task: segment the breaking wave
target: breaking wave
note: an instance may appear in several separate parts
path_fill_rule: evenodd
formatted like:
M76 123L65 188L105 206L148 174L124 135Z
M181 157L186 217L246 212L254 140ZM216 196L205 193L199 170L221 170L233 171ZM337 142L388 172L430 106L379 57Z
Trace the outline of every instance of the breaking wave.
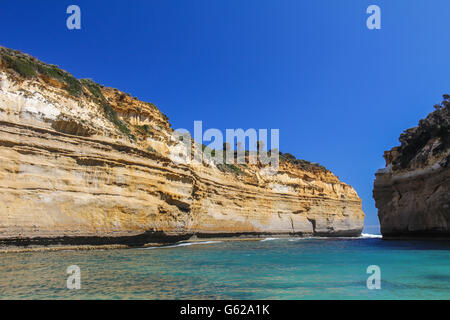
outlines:
M203 241L201 242L185 242L172 245L164 246L159 246L143 248L144 250L161 249L172 248L188 246L194 245L209 244L217 243L221 243L223 241Z
M382 238L382 235L371 234L363 233L362 233L360 237L361 238Z
M272 238L268 237L270 238L266 238L262 240L261 241L261 242L270 241L277 240L281 238Z

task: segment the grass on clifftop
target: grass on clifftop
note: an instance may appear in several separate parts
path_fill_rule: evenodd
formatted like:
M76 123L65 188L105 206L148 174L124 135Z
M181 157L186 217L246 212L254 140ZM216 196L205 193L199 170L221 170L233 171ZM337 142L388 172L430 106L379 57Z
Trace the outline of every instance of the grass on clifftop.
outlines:
M2 61L4 61L8 68L12 69L25 78L33 78L40 75L55 79L64 84L68 93L76 97L80 96L82 92L82 84L74 76L67 72L60 69L55 65L50 65L42 62L35 58L16 50L11 50L0 46L0 57Z
M3 64L8 68L13 70L18 73L21 77L31 79L39 76L51 78L56 80L63 84L66 91L71 95L75 97L80 97L83 93L83 85L91 93L97 103L101 106L104 111L106 118L114 124L118 128L120 132L127 136L135 142L136 138L131 132L124 121L119 119L117 113L111 106L105 98L102 93L99 85L93 81L88 79L84 79L78 80L71 74L61 69L55 65L45 63L27 54L0 46L0 58Z
M305 171L313 172L318 171L330 172L327 168L317 163L313 163L309 161L301 159L298 159L293 155L289 153L285 153L279 152L279 159L280 163L289 163ZM224 152L223 154L224 158L224 163L218 165L219 170L226 172L231 172L237 175L243 174L243 170L234 164L225 164L226 157ZM202 151L208 150L206 152L214 157L217 150L212 150L208 148L205 144L202 144ZM245 155L247 158L250 154L250 151L246 150ZM273 151L269 149L268 153L269 157ZM234 151L234 156L237 157L237 151Z
M298 159L293 155L289 153L284 153L280 152L279 156L281 162L288 162L306 171L312 171L316 170L321 171L329 171L327 168L317 163L313 163L309 161L301 159Z

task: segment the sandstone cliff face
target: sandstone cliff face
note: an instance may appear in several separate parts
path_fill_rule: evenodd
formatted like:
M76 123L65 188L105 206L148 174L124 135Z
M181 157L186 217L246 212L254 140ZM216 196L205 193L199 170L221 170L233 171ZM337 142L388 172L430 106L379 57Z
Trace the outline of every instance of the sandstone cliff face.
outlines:
M437 110L432 113L425 119L420 121L419 126L405 131L400 138L401 146L385 152L386 168L379 170L376 174L373 193L379 213L382 236L389 237L450 237L450 107L449 97L444 95L445 99L441 106L436 106Z
M317 165L298 166L294 161L282 161L277 175L268 175L260 164L234 166L232 170L224 170L212 162L181 164L171 160L171 155L179 148L168 120L154 105L140 101L115 89L100 86L89 80L77 80L54 66L46 65L28 56L2 48L0 57L0 243L50 243L54 242L105 243L140 243L184 238L192 236L280 234L338 236L358 236L362 231L364 215L361 209L361 201L352 187L342 182L330 172Z

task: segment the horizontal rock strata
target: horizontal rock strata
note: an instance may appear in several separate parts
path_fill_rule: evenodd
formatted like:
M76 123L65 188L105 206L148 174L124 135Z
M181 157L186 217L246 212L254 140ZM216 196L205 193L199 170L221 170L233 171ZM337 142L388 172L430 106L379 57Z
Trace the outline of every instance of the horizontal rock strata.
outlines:
M262 164L250 164L222 167L212 162L184 164L171 160L179 145L174 136L168 120L153 104L143 102L117 90L100 86L89 80L77 80L53 66L44 64L26 55L2 48L0 60L0 244L50 244L54 243L91 244L123 243L137 245L149 242L174 241L185 239L195 235L199 237L251 235L262 236L272 234L293 235L358 236L362 231L364 215L361 209L361 201L352 187L344 183L323 167L305 162L283 160L277 175L269 175ZM22 59L33 68L27 73L16 66Z

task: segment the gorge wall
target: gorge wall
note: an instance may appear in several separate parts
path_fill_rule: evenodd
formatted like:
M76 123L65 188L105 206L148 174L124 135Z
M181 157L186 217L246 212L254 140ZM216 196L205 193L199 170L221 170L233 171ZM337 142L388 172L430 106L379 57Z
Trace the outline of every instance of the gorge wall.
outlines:
M450 108L450 96L444 94L444 100L441 105L435 105L436 110L420 121L418 126L407 130L399 137L402 145L384 153L386 168L379 170L376 174L373 193L376 203L382 233L384 238L411 237L450 237Z
M274 234L334 236L357 236L362 232L364 215L361 209L361 201L354 189L321 166L283 155L278 173L272 176L261 163L238 165L217 165L213 162L181 164L171 159L180 146L167 119L153 104L140 101L118 90L101 86L90 80L78 80L55 66L43 63L32 57L6 48L0 48L0 244L84 243L89 244L119 243L140 244L147 242L179 240L196 235L200 237L224 235L263 235ZM201 147L194 143L195 153Z

